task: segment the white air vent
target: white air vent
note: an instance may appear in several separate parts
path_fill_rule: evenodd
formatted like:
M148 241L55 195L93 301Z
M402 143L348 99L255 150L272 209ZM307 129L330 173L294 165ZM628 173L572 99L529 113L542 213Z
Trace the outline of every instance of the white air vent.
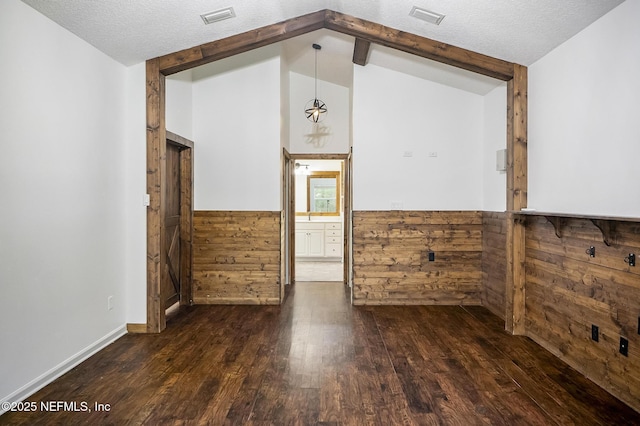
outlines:
M415 5L410 12L410 16L417 18L436 25L439 25L445 16L441 14L424 9L419 8Z
M232 7L227 8L215 11L200 15L203 20L205 24L209 24L227 19L232 18L236 16L234 11Z

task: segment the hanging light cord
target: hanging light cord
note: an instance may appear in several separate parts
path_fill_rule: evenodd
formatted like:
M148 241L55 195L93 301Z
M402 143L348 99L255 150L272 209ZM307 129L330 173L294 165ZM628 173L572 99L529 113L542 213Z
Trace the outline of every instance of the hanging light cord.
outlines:
M319 49L316 46L318 45L313 45L315 52L315 63L314 72L315 88L314 99L317 99L317 54Z

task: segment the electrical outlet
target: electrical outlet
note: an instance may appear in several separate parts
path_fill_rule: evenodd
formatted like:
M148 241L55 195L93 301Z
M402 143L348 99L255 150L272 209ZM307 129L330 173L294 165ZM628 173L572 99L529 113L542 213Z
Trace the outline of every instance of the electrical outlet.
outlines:
M428 251L428 258L429 262L434 262L435 260L435 253L430 251L429 253Z
M599 327L596 325L592 325L591 336L592 340L596 342L600 341L599 340Z
M626 257L625 257L624 261L630 265L628 266L636 266L636 259L635 254L631 253Z
M590 248L586 250L586 253L589 254L590 257L595 257L595 248L594 246L590 246Z
M620 341L619 352L624 356L628 356L628 341L626 338L622 337L620 337Z
M107 301L107 308L109 311L113 310L113 296L108 296Z

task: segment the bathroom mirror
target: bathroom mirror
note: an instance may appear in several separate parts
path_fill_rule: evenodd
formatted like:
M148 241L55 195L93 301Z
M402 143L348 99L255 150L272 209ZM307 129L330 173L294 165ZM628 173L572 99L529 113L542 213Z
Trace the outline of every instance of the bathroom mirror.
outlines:
M298 212L297 215L322 216L340 216L340 172L336 171L315 171L307 175L306 195L306 212Z

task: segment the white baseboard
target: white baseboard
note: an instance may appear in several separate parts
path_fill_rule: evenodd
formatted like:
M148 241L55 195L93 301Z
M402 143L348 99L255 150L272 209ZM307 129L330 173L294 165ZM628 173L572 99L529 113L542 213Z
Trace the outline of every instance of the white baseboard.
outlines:
M52 382L67 372L127 333L126 324L123 325L112 331L100 339L56 366L0 400L2 402L19 402L24 400L39 390ZM0 409L0 415L4 414L7 410Z

